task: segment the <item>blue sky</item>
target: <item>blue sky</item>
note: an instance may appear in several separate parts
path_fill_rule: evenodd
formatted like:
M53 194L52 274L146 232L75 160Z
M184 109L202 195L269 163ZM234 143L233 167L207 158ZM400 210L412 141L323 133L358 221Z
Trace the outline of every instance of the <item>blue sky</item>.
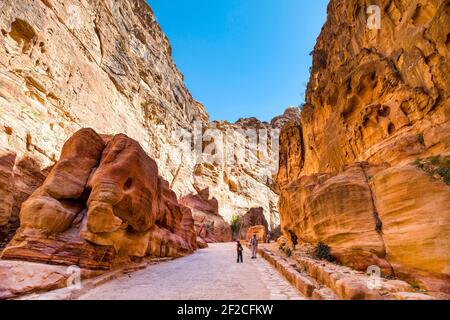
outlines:
M326 18L326 7L329 0L147 0L171 43L175 62L185 77L185 83L195 99L204 104L212 120L228 120L233 122L242 117L254 117L267 121L282 113L286 107L301 104L304 100L304 91L309 78L309 68L312 62L309 54L313 49L317 37Z

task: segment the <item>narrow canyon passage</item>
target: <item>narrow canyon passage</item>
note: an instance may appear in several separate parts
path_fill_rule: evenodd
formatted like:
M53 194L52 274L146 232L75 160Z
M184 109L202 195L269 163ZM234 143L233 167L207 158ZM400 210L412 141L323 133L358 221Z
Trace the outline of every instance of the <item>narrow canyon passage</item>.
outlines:
M263 300L283 300L287 299L298 300L306 299L261 257L252 261L250 251L246 249L244 253L244 264L237 264L235 260L235 243L230 243L214 244L189 256L172 261L148 267L148 268L114 280L95 288L79 298L92 300L101 299L125 300L134 299L146 300L151 299L181 299L194 300L213 299L236 300L248 299Z
M0 0L0 245L0 299L225 299L230 301L272 299L415 300L450 299L450 53L450 0L391 1L346 0L290 1L293 9L260 1L228 1L225 7L210 0L203 11L194 6L166 5L167 19L161 17L162 0L95 1L31 0ZM275 242L259 251L265 259L252 260L246 248L244 264L236 264L234 238L249 243L255 234L262 244L269 238ZM262 9L271 21L270 36L264 33L266 21L261 19ZM69 282L86 278L80 291ZM202 12L199 19L184 20L190 13ZM296 50L278 50L286 45Z

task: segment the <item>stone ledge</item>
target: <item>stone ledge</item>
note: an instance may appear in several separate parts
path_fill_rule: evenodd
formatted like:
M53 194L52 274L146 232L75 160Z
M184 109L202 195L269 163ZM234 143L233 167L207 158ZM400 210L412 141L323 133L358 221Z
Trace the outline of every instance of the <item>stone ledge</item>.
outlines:
M117 268L110 271L99 271L95 272L88 270L82 270L82 287L78 290L70 289L66 287L66 282L69 275L66 272L68 267L60 266L56 266L19 261L0 261L0 271L2 266L7 266L12 270L16 270L13 277L20 277L21 273L25 278L31 271L37 278L37 280L30 279L26 281L26 286L15 287L6 283L0 284L0 300L5 299L31 300L35 299L48 300L68 300L75 299L94 288L117 278L121 277L159 263L174 260L174 258L150 258L150 257L141 262L117 267ZM7 271L4 270L3 274L0 272L0 275L7 276ZM43 284L40 279L47 279ZM17 267L22 268L17 271ZM49 278L48 274L52 275Z
M280 256L271 246L264 245L258 249L258 253L272 265L294 286L306 297L315 300L407 300L434 300L435 298L425 293L414 292L412 287L406 282L399 280L393 280L381 279L381 285L379 289L369 289L366 283L368 278L365 274L353 270L347 267L335 265L324 261L320 261L307 257L296 254L290 258Z
M265 248L259 248L258 253L274 267L278 271L298 290L307 298L315 300L334 300L338 298L332 291L322 287L313 279L297 270L296 268L286 260L276 255L269 250Z

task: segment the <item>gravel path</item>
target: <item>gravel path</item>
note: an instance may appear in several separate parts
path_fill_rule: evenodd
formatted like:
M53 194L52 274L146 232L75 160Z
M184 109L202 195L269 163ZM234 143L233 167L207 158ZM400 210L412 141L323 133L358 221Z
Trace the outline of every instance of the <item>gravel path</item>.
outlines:
M211 244L208 248L200 250L192 255L161 264L151 266L147 268L111 281L95 288L83 295L78 299L102 299L175 300L179 299L194 300L214 299L235 300L251 299L258 300L282 300L286 299L301 300L305 298L262 258L252 260L248 249L244 250L244 264L236 264L235 243L226 243L224 244Z

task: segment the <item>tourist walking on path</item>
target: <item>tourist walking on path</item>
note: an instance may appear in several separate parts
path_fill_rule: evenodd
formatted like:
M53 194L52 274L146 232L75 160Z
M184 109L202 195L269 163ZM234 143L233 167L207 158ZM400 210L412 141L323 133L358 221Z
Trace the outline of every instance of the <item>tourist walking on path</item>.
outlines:
M241 241L237 241L237 263L243 263L243 247L241 243L239 242Z
M252 257L252 259L256 259L257 258L257 254L258 240L256 235L253 235L252 239L251 240Z

